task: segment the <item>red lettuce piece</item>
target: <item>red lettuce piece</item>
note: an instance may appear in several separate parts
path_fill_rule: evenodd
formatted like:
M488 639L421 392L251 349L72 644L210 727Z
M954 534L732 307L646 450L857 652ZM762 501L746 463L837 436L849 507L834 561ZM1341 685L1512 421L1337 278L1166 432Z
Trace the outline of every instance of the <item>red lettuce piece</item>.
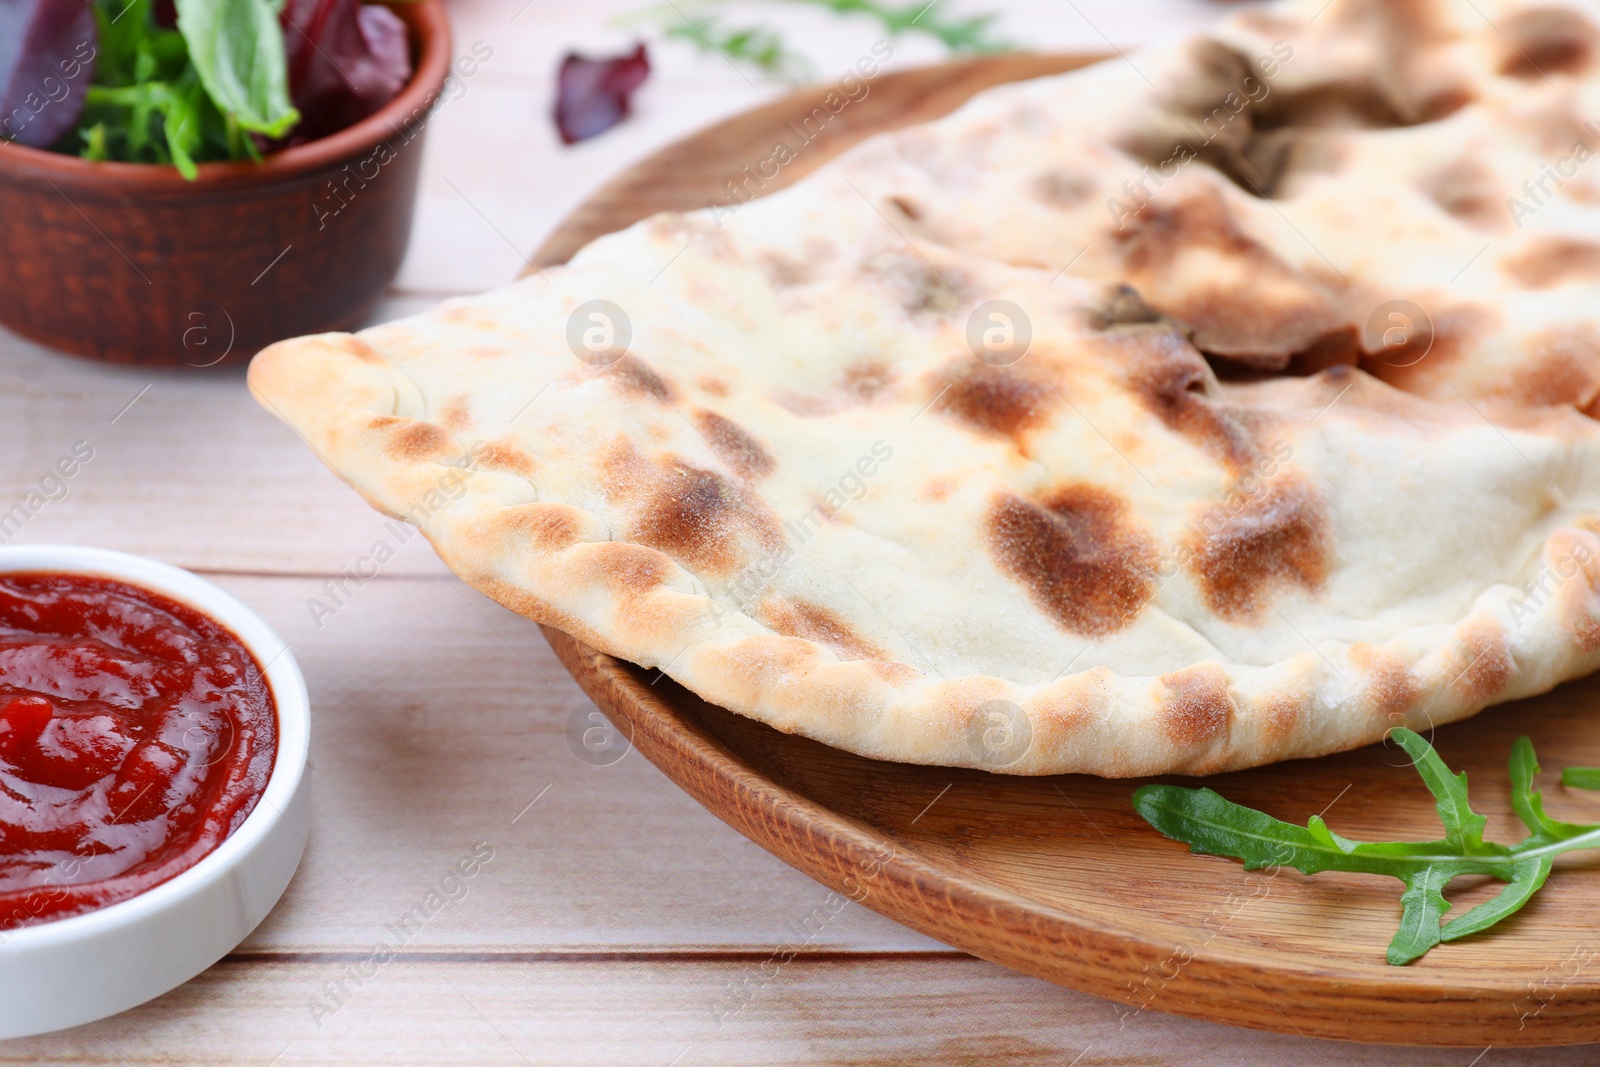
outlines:
M11 140L33 147L48 147L74 126L84 104L84 91L92 76L98 48L98 33L89 0L0 0L0 140Z
M358 0L288 0L282 12L292 102L303 116L288 142L294 144L330 135L373 114L391 100L408 82L413 74L406 25L387 7L361 4Z
M570 145L604 133L629 115L631 95L647 78L650 68L646 46L641 43L632 53L596 59L569 52L564 58L558 73L558 90L554 116L556 125L563 142Z

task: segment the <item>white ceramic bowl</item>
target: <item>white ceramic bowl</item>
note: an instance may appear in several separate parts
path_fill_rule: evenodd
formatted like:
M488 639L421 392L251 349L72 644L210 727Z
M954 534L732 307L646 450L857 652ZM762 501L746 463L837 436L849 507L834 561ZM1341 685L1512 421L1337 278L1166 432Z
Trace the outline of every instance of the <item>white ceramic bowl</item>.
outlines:
M195 866L137 896L93 912L0 933L0 1039L26 1036L85 1024L141 1004L196 976L241 943L281 897L298 865L305 847L309 808L309 780L306 770L310 729L309 701L303 678L289 648L253 611L213 584L186 571L124 553L71 546L0 546L0 573L39 571L103 576L155 591L212 617L236 635L264 667L278 715L277 753L265 792L241 826Z

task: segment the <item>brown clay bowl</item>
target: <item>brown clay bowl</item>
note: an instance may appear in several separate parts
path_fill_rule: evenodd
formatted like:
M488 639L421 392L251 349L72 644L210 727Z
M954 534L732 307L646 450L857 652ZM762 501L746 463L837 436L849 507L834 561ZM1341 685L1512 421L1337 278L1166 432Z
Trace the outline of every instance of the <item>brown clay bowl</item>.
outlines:
M95 162L0 141L0 323L33 340L76 355L124 363L203 367L242 362L263 346L285 337L354 327L368 314L400 267L410 234L423 139L430 109L440 97L451 62L450 31L441 0L421 0L392 7L411 29L415 72L410 83L378 113L336 134L250 162L203 163L192 182L167 165Z

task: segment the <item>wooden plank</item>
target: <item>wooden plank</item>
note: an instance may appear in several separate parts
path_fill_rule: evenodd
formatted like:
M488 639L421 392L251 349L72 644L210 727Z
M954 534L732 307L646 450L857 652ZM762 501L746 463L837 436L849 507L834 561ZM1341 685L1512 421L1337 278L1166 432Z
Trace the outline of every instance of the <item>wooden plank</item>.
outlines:
M999 1067L1213 1067L1220 1064L1338 1064L1342 1067L1498 1067L1578 1067L1594 1063L1592 1048L1476 1052L1364 1046L1239 1030L1150 1012L1124 1024L1110 1004L973 960L795 958L784 964L763 958L687 961L597 959L565 962L451 962L402 957L380 965L323 958L227 962L155 1002L95 1026L0 1045L0 1063L109 1064L113 1063L331 1065L494 1064L509 1067L648 1067L966 1064Z
M242 368L227 365L186 373L154 373L66 358L10 335L0 335L0 447L8 459L0 468L0 540L8 543L75 542L130 551L200 570L334 574L364 554L385 532L385 521L329 471L297 435L257 405L246 389ZM384 567L385 574L447 574L420 538ZM80 443L94 454L72 477L58 482L53 468ZM387 302L379 313L391 318L419 310L432 300L411 298ZM21 504L21 520L5 520Z
M634 752L581 759L568 740L571 719L592 709L532 624L453 581L387 578L341 591L311 579L218 576L218 582L261 613L292 646L309 683L314 715L312 845L284 901L250 939L244 951L362 950L379 940L440 884L463 898L418 922L405 943L412 948L512 952L604 947L610 949L762 949L784 938L828 897L828 891L735 833L695 803ZM943 947L854 904L834 917L811 944L818 949L939 950ZM470 880L450 877L457 861L484 843L494 854Z

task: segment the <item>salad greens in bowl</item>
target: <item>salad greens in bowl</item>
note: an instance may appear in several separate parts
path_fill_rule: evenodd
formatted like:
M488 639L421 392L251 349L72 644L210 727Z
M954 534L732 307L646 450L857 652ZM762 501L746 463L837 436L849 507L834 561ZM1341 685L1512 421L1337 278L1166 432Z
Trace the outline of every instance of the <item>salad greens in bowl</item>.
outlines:
M254 351L282 337L354 327L368 314L398 270L409 236L424 135L451 73L450 35L441 0L367 4L352 0L0 0L0 249L0 322L17 333L73 354L122 362L198 367L243 363ZM456 63L475 66L493 56L483 45Z
M70 152L85 159L170 164L192 179L199 161L261 159L264 153L333 133L374 113L397 94L412 75L406 24L390 9L349 0L286 0L281 9L271 0L27 0L0 5L0 137L34 147Z

